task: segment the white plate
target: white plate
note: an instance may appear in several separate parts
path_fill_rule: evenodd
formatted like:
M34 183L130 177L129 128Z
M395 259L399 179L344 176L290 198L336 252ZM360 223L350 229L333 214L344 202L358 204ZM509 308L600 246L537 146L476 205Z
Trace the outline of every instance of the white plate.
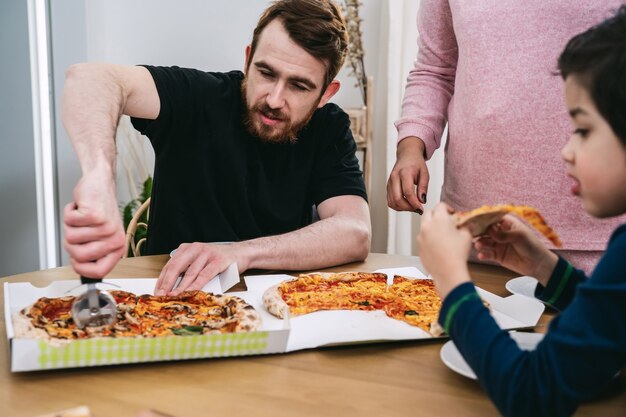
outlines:
M473 371L466 362L452 341L447 341L442 347L440 351L440 357L444 364L454 371L466 377L473 379L477 379ZM538 333L516 332L510 332L512 339L516 341L519 347L524 350L533 350L543 338L545 334Z
M228 244L234 243L230 241L224 241L222 242L205 242L208 243L219 245ZM170 252L170 257L172 257L175 253L178 250L176 249L175 249Z
M537 279L529 276L522 276L509 280L505 285L506 289L513 294L523 295L528 297L535 298L535 290L538 283Z

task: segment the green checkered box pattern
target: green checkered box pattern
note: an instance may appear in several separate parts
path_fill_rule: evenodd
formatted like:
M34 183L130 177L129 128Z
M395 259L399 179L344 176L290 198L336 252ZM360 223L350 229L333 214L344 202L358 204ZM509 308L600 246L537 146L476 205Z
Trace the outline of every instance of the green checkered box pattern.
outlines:
M84 340L79 340L60 346L51 346L45 341L39 341L39 355L38 362L41 369L66 368L144 362L249 355L265 353L268 345L269 331L224 334L189 336L176 336L156 338L104 338Z

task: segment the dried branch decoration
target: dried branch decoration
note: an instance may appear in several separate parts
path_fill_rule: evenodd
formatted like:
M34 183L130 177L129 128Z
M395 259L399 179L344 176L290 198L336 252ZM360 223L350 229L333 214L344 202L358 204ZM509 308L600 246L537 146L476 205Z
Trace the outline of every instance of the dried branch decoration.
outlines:
M367 77L364 64L364 53L362 41L362 35L360 27L362 20L359 14L359 8L361 4L358 0L343 0L341 5L343 10L349 37L347 56L347 61L349 62L351 69L350 75L355 77L357 81L355 87L358 87L361 93L364 104L366 103L367 91Z

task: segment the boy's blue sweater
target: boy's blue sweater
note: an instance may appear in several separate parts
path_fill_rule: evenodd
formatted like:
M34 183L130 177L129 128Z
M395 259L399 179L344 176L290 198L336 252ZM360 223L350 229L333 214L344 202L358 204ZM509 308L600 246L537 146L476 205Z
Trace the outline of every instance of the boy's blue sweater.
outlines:
M473 284L465 283L455 288L444 300L439 320L501 413L506 416L570 416L580 403L597 396L608 389L615 376L626 365L626 225L622 225L613 233L606 252L588 280L583 272L574 268L564 260L560 258L546 287L538 285L536 296L562 312L551 321L547 334L535 351L522 351L507 333L499 328L479 298Z

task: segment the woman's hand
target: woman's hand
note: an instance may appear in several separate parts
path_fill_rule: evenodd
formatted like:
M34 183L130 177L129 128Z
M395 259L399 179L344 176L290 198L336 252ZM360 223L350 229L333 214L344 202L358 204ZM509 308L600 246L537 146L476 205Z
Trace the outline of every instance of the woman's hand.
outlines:
M415 212L422 214L426 200L426 195L428 190L429 174L424 155L424 142L420 139L416 137L408 137L399 142L397 148L396 162L389 177L387 185L387 194L388 206L393 209L399 211L408 211Z

